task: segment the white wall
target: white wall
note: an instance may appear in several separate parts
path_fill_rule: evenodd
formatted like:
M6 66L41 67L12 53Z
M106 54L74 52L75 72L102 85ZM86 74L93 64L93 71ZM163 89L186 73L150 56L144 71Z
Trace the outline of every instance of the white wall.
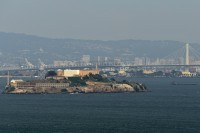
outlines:
M64 76L67 77L79 76L80 71L78 70L64 70Z

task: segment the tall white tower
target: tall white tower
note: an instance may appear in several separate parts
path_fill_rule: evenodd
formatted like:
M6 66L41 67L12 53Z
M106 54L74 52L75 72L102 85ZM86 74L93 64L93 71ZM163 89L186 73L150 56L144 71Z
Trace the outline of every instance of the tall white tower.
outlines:
M185 61L185 65L189 65L189 44L187 42L186 47L186 55L185 58L186 56Z

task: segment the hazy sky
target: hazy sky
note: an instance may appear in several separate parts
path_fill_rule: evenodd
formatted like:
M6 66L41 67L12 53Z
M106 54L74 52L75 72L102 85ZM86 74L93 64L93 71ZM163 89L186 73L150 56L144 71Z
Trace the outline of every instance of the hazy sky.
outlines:
M9 32L23 33L56 38L66 38L89 39L113 40L128 39L172 40L174 40L189 42L196 42L200 43L200 0L0 0L0 31Z

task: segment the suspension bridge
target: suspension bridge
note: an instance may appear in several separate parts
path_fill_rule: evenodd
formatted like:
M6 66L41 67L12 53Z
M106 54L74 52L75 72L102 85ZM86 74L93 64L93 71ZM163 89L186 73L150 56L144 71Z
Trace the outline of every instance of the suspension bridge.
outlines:
M127 64L121 64L123 65L113 63L105 64L99 64L98 67L100 69L108 68L119 69L123 68L126 69L138 69L136 70L143 69L153 69L157 68L164 69L185 69L187 72L190 67L197 68L199 68L200 70L200 54L192 47L187 43L184 46L168 55L169 56L164 57L165 63L163 64L159 64L139 65L131 64L133 65ZM93 63L92 63L89 65L77 65L79 64L72 66L59 66L47 65L40 59L38 59L39 64L38 66L34 66L26 57L25 59L26 67L16 67L8 68L10 67L0 68L0 71L17 70L40 70L59 69L85 69L83 68L94 69L96 66L97 62Z
M163 58L169 62L164 65L199 65L200 63L200 56L199 52L192 47L187 43L186 45L181 48L177 50L165 57Z

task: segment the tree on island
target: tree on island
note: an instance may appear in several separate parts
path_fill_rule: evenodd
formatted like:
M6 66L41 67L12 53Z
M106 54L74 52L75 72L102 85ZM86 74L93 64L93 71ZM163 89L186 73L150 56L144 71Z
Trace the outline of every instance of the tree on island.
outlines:
M80 77L68 77L68 79L70 82L70 86L86 86L86 81L84 80Z
M49 77L57 76L57 73L56 72L51 70L52 71L48 71L45 75L45 79L47 77Z
M101 75L99 74L94 74L90 73L90 74L83 77L81 78L86 81L87 81L91 80L89 81L100 82L109 82L109 80Z

